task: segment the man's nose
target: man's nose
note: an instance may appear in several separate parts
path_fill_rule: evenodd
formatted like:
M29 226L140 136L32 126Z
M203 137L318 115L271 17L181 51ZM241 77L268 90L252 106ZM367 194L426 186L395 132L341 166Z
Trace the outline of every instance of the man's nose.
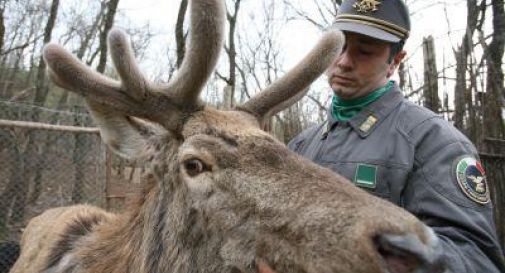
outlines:
M352 59L349 53L348 54L348 50L345 50L337 57L336 62L336 66L342 70L349 70L353 68L354 66Z

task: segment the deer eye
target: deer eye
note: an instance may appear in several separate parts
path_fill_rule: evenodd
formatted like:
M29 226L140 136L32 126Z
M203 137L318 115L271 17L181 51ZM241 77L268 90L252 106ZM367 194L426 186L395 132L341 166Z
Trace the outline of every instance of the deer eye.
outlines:
M204 172L210 171L211 169L209 166L200 160L195 158L193 158L185 161L184 161L183 165L186 172L189 176L193 177L200 174Z

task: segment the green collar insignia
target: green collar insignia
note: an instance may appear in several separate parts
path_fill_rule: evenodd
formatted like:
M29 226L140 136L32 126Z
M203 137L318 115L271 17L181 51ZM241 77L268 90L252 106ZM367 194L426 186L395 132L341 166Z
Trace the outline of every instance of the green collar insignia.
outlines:
M365 164L358 164L355 175L354 179L354 183L358 186L372 189L376 187L377 166Z
M379 119L372 115L369 115L365 121L360 125L359 130L363 132L364 133L368 133L373 127L377 122L378 120Z

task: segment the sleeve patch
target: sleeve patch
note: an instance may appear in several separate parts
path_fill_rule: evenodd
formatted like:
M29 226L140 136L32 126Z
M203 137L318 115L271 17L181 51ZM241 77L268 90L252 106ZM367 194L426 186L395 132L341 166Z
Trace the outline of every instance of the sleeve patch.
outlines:
M459 186L463 193L471 200L480 204L486 204L490 202L489 188L486 181L485 172L480 162L473 157L469 156L465 156L460 158L455 167L456 178Z

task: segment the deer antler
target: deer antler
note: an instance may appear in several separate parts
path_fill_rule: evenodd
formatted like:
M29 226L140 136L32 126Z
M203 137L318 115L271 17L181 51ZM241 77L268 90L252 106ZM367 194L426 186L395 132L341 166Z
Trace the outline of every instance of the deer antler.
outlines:
M192 9L190 21L191 21L191 30L190 41L180 68L170 83L162 88L165 92L169 92L184 101L197 101L201 90L212 72L217 62L224 40L223 28L225 21L225 12L224 1L214 1L191 1ZM190 92L187 90L199 90Z
M191 4L191 19L190 42L183 64L171 83L164 85L156 85L147 81L138 68L126 35L121 31L114 29L109 34L109 46L112 58L121 82L110 79L92 70L59 46L54 44L47 45L44 50L44 57L49 67L49 73L57 85L75 92L83 96L90 102L92 110L106 112L113 112L123 116L134 116L150 120L158 123L170 130L176 131L180 129L186 116L190 113L199 109L202 105L198 98L205 83L215 67L223 43L224 9L224 2L219 0L193 0Z
M322 74L341 51L345 39L343 34L339 31L335 29L329 29L323 36L316 46L307 54L303 60L299 63L285 75L276 81L245 103L236 108L254 115L262 122L265 118L278 112L291 104L285 102L295 102L294 99L301 98L301 93L308 90L308 86L318 77Z

